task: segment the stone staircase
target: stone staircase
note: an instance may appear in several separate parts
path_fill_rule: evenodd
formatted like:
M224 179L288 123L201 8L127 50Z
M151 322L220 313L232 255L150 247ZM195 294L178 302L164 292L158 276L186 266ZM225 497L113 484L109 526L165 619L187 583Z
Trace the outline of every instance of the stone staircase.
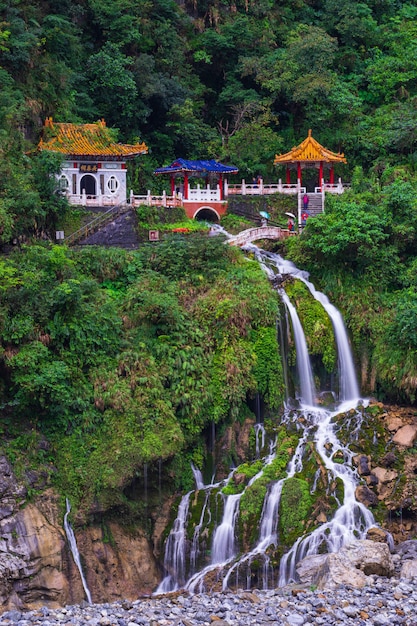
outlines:
M67 237L65 237L65 244L70 245L78 244L80 241L85 240L108 224L113 222L120 216L132 210L132 207L125 202L118 204L103 212L101 210L96 217L90 222Z
M323 204L323 197L321 193L307 193L309 199L308 212L311 217L313 217L321 213L323 213L324 209ZM302 198L304 194L302 194L300 199L301 205L301 210L303 210Z

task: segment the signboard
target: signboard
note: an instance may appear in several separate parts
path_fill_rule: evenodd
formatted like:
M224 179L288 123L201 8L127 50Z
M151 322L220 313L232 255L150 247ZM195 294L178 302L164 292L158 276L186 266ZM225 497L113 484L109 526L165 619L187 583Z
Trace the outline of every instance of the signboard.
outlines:
M159 231L157 230L150 230L149 233L149 241L159 241Z
M56 231L56 240L64 240L64 231Z
M81 163L79 166L79 172L82 173L97 173L98 169L98 164L96 163Z

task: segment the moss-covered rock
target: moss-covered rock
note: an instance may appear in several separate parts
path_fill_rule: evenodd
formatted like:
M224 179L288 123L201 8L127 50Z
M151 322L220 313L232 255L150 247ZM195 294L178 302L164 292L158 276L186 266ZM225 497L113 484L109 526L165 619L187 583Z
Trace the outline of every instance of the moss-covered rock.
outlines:
M312 509L312 501L309 484L306 480L296 477L292 477L285 481L282 491L279 514L279 527L281 540L284 545L291 546L297 538L305 532L309 515Z

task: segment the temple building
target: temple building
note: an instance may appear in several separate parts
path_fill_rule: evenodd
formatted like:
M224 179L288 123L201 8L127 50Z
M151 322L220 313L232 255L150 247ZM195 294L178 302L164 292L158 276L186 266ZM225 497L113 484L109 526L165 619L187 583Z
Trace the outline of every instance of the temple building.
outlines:
M89 124L55 123L51 118L47 118L43 130L43 135L38 146L38 150L45 150L61 154L64 159L59 177L59 187L67 196L70 203L75 204L94 206L110 206L125 202L127 198L126 175L126 161L147 153L147 146L143 143L128 145L115 142L113 131L107 127L104 120Z

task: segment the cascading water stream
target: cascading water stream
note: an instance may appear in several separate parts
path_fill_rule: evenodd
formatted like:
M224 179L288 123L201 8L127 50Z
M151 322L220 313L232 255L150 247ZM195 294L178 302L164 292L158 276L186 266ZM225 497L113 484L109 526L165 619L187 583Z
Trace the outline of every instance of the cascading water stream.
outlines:
M304 333L296 310L284 290L280 290L280 295L289 312L293 328L294 339L296 347L297 361L296 360L299 378L300 390L300 401L301 405L314 406L315 391L314 387L313 376L309 358L307 346Z
M300 270L292 263L275 254L262 251L255 246L248 246L271 278L271 265L277 268L279 275L288 274L302 281L308 288L313 297L322 304L330 318L333 326L338 353L339 377L339 405L334 413L320 409L309 408L310 415L316 425L316 432L314 438L316 448L329 474L335 482L338 478L343 484L343 502L331 520L321 526L309 535L299 538L290 551L281 559L279 585L281 586L292 580L296 580L295 566L298 561L310 554L315 554L325 545L327 552L335 552L343 545L355 539L363 538L370 527L376 524L371 512L354 498L357 481L356 473L351 466L352 454L348 448L341 445L336 434L333 419L337 414L348 408L356 407L359 400L359 391L352 356L346 331L341 314L329 301L325 295L317 290L308 279L308 273ZM291 309L288 305L288 296L280 290L280 294L287 307L292 319L294 335L300 330L294 321ZM297 363L302 359L306 359L304 346L296 341ZM337 452L342 452L344 459L343 465L333 460ZM357 421L361 422L362 416L357 412ZM301 372L299 367L300 383L301 387Z
M343 546L357 539L363 539L370 527L375 526L375 521L371 512L361 503L356 500L355 491L358 481L355 473L350 464L353 456L348 447L341 445L335 431L335 425L332 420L338 412L333 413L319 409L316 416L317 428L315 439L316 449L334 482L338 479L342 482L344 495L342 504L336 511L332 519L321 525L309 535L300 537L288 553L281 559L280 568L279 586L283 586L289 582L296 580L296 564L305 557L312 554L316 554L324 548L328 552L336 552ZM333 460L338 453L342 453L344 457L344 464L338 463ZM361 416L358 412L357 419L361 421Z
M165 552L164 567L167 573L155 592L156 594L165 593L179 589L185 582L185 552L186 524L188 516L190 496L192 492L191 491L184 495L180 502L176 519L167 540Z
M191 463L191 467L196 484L196 486L197 490L201 490L205 488L205 487L201 471L195 467L193 463Z
M357 406L360 398L352 357L345 327L339 311L308 281L308 274L278 255L263 251L250 244L243 249L252 252L272 281L280 274L289 274L305 283L313 297L320 302L329 315L333 326L338 353L339 387L339 405L331 412L315 405L316 391L304 332L295 309L284 290L278 289L290 319L296 351L300 409L291 411L283 417L281 425L294 423L302 432L292 459L287 467L286 476L270 485L264 500L260 522L258 541L251 551L243 555L237 555L238 548L235 544L235 526L243 493L224 496L223 518L212 536L211 563L196 573L200 534L208 530L208 524L204 522L205 515L210 517L209 494L207 490L199 523L194 530L190 560L190 577L185 583L185 588L191 592L203 590L206 575L214 571L223 576L223 588L227 587L233 574L238 585L243 578L249 587L251 583L250 569L252 561L262 564L262 585L266 590L270 584L283 585L296 579L296 563L307 555L324 551L333 552L352 540L365 537L367 530L376 524L371 512L354 498L359 476L352 467L352 454L347 446L342 445L337 436L339 425L335 416ZM279 544L278 526L281 496L287 480L303 471L303 454L314 445L322 466L313 474L310 495L315 493L319 482L326 484L323 469L327 472L328 493L339 506L333 516L311 532L300 537L280 561L279 582L271 564L268 549ZM176 564L174 556L167 558L166 569L175 573L168 588L158 587L159 592L177 589L184 584L180 562ZM264 426L256 423L255 430L256 457L258 460L264 444ZM356 417L349 417L353 422L349 428L352 433L359 433L362 414L356 410ZM197 489L211 489L202 483L201 473L193 468ZM275 458L275 447L263 461L266 466ZM249 482L245 489L250 488L263 472L263 468ZM343 485L343 494L330 491L333 485ZM183 528L181 537L185 537L186 516L181 514ZM168 539L166 556L171 550ZM258 439L262 433L262 445Z
M283 259L280 255L264 251L249 243L245 249L255 254L256 257L263 266L267 263L276 267L280 275L288 274L302 281L307 287L314 298L321 303L329 316L333 325L338 353L340 386L339 393L339 401L342 402L348 401L352 404L357 404L360 395L351 352L345 327L342 316L336 307L330 303L326 295L318 291L312 283L308 280L309 276L308 272L299 269L290 261Z
M257 460L260 456L261 452L264 448L265 444L265 438L266 432L263 423L256 423L254 427L255 435L255 445L256 449L255 454Z
M212 554L211 563L202 570L193 575L188 581L186 585L186 589L192 592L203 589L205 575L214 570L223 570L235 557L235 526L239 511L239 503L243 493L230 495L225 498L225 503L223 517L221 523L217 528L213 536ZM275 457L275 451L276 442L272 442L270 446L270 452L264 461L264 467L248 482L248 487L252 485L262 474L265 467L271 463Z
M240 499L243 494L230 495L225 497L224 512L222 522L217 528L213 537L212 558L212 566L224 562L235 556L235 538L234 534L236 519L238 512Z
M64 521L63 523L65 532L70 546L74 561L79 571L82 583L87 600L91 605L92 601L90 592L82 569L81 561L74 533L70 524L68 520L68 516L71 509L70 504L68 499L66 499L66 512L64 516Z
M273 483L264 501L261 519L259 538L258 542L254 549L243 556L230 567L223 580L223 589L227 588L231 574L237 570L245 563L249 563L257 556L264 555L263 576L263 588L268 589L268 580L271 576L270 567L270 560L266 553L267 549L272 545L276 546L278 543L277 530L279 518L278 513L279 505L283 487L286 480L294 475L302 469L302 457L305 447L308 432L307 428L299 441L296 449L287 469L287 476L284 478Z

